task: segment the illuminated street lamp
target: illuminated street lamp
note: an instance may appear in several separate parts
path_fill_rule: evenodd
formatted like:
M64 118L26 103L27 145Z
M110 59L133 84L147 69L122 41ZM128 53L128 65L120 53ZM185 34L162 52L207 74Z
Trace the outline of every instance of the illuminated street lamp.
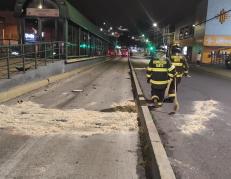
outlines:
M113 37L115 34L113 31L112 33Z
M149 39L145 39L147 40L144 42L148 43L149 41Z
M153 27L157 27L157 23L153 23Z
M133 41L135 38L133 35L132 37Z
M42 9L43 8L41 3L40 5L39 3L38 8L38 9Z
M103 28L100 28L101 33L103 30Z
M145 37L144 33L143 35L142 33L142 37Z
M121 46L117 45L116 46L117 49L121 49Z

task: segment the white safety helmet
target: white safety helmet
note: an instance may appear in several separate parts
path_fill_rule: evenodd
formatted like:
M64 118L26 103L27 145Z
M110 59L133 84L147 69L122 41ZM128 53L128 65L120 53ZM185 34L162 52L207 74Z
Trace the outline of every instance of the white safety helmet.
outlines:
M165 60L167 58L166 53L166 51L162 49L158 49L160 50L157 50L155 55L156 59L163 60Z

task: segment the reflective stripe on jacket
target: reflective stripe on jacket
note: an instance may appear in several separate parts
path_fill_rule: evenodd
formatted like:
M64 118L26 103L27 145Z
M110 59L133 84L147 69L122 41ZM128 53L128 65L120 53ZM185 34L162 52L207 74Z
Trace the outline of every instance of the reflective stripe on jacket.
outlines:
M180 77L179 78L183 77L184 74L186 74L187 76L189 67L187 61L185 57L181 55L172 55L171 57L171 61L174 66L175 66L176 70L176 77Z
M171 64L170 60L163 59L165 60L152 59L149 64L148 68L147 69L147 77L150 82L152 86L153 87L158 89L162 89L166 88L170 78L173 78L175 73L175 67Z

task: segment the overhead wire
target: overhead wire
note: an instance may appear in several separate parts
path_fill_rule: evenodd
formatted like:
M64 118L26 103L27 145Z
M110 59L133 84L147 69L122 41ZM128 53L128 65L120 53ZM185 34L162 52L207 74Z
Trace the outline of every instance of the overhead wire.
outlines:
M229 13L230 11L231 13L231 9L229 10L228 10L215 16L211 18L206 20L194 25L195 27L198 26L199 26L213 20L218 18L219 17L220 17Z

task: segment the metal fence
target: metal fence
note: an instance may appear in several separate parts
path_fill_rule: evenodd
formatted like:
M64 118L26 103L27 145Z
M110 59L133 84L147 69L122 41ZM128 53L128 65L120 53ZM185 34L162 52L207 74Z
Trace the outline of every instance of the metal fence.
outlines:
M217 49L216 51L211 51L208 56L211 60L211 64L225 64L226 60L230 59L231 57L231 52L230 54L231 48L219 48L221 49Z
M48 63L52 63L59 60L65 59L66 55L64 42L48 42L44 43L26 44L14 45L0 46L0 79L8 78L9 79L12 75L20 73L24 73L28 70L33 69L37 69L38 66L44 66L48 64Z

